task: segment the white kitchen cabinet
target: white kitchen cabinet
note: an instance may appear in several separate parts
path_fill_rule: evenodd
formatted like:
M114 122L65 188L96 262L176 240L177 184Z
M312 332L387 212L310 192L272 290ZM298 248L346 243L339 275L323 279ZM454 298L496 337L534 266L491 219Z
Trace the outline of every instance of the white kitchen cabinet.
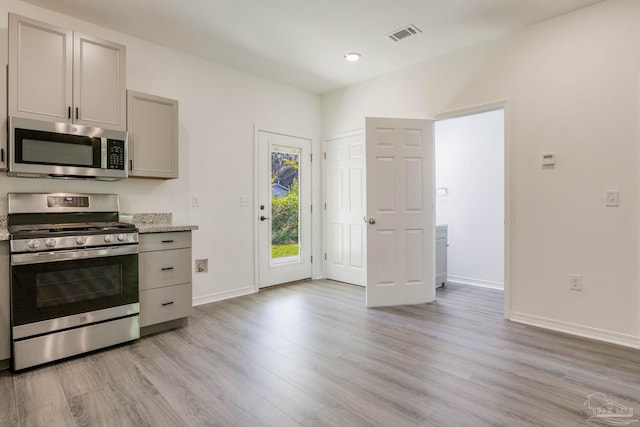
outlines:
M130 166L129 177L164 178L162 179L178 178L178 101L135 91L127 90L127 120Z
M0 369L6 369L9 365L8 360L10 357L10 350L11 346L10 339L10 290L9 254L9 246L8 242L4 241L0 243Z
M448 225L436 225L436 263L435 286L437 287L446 285L447 280L447 258L448 236Z
M126 131L126 101L125 64L126 50L125 46L95 38L25 17L10 13L9 20L8 115L57 122L76 123L80 125Z
M175 232L140 234L139 273L140 317L141 335L146 335L186 324L186 320L190 314L192 309L191 242L191 232L187 231Z

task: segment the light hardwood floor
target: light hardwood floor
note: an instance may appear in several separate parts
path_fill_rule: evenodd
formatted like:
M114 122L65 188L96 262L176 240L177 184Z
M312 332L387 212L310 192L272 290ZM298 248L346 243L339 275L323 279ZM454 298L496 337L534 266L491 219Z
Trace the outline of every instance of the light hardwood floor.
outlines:
M256 294L197 307L187 327L144 338L139 341L17 374L0 372L0 426L7 426L296 426L561 426L586 425L591 412L583 403L589 394L599 392L640 414L640 351L573 337L508 322L502 318L502 293L492 290L451 285L439 290L437 303L378 309L364 308L364 289L325 280L269 289Z

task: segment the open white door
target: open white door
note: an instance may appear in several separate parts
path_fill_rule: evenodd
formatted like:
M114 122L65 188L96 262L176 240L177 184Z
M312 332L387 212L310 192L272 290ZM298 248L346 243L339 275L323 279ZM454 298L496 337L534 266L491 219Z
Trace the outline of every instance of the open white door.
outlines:
M380 118L366 118L366 127L367 237L367 276L366 303L368 307L424 303L435 300L434 273L434 175L433 122L428 120Z

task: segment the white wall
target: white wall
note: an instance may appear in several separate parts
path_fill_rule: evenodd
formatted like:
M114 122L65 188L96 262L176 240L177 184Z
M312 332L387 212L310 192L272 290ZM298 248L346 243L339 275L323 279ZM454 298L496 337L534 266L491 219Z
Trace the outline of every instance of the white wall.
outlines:
M448 237L447 272L449 281L485 286L501 289L504 285L504 110L500 109L443 120L435 122L435 166L436 192L436 223L448 225Z
M509 99L506 119L510 132L506 137L510 142L512 234L510 290L511 314L512 319L640 347L640 313L638 229L639 215L638 211L640 94L640 24L640 0L610 0L527 28L509 36L458 51L425 63L323 96L322 100L323 136L363 127L364 116L434 117L441 113ZM604 196L607 189L620 189L621 207L605 209ZM550 151L556 153L557 163L555 169L545 170L540 167L541 154ZM572 273L583 274L583 292L569 291L569 277Z
M254 291L254 207L240 207L240 195L254 197L254 126L313 139L313 151L319 153L320 103L318 96L310 93L193 57L119 33L15 0L4 0L0 5L0 58L7 58L7 15L10 11L66 28L127 45L127 88L179 100L180 179L170 181L134 179L113 183L12 178L0 174L0 213L6 213L5 192L42 191L114 192L121 195L121 212L173 212L174 222L200 225L200 230L193 232L193 259L209 258L209 274L194 274L194 301L198 303ZM320 254L320 219L317 211L313 238L315 254ZM199 195L201 207L191 208L191 195ZM313 182L319 186L320 175L318 167L313 173ZM0 66L0 81L5 81L5 68ZM320 191L314 191L314 198L319 205ZM321 275L319 264L314 271L315 276ZM1 102L2 113L6 114L5 102ZM3 88L1 98L6 96Z

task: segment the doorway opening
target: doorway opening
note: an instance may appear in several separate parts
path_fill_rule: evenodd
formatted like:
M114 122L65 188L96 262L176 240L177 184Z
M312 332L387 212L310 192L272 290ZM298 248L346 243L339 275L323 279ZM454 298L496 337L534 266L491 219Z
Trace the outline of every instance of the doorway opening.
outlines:
M436 224L443 225L439 230L445 229L447 244L444 255L440 250L435 264L445 269L446 285L437 287L437 295L447 295L448 301L456 301L450 294L458 292L462 299L476 299L478 309L502 315L505 311L505 227L506 223L505 198L505 109L493 107L483 110L452 115L436 122L434 127L435 145L435 194ZM437 281L436 286L441 285L443 281Z

